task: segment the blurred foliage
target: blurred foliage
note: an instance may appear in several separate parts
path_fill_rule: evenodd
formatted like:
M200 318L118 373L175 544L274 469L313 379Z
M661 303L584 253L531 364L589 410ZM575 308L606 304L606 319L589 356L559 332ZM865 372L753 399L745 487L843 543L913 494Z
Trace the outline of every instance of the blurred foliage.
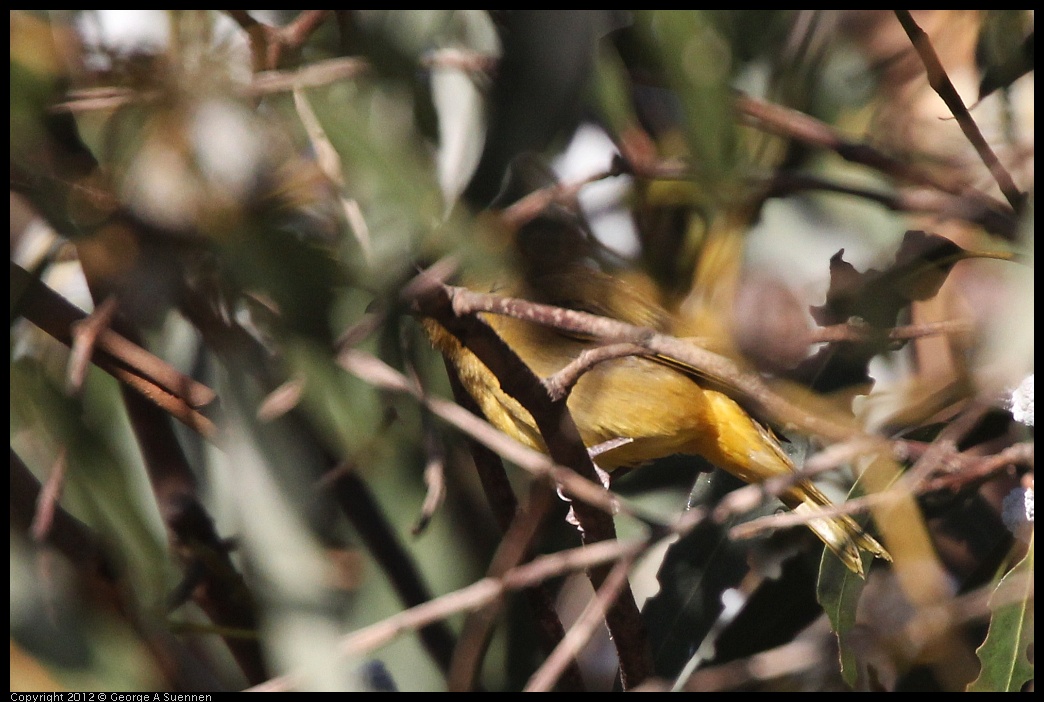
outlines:
M601 239L634 243L591 254L589 264L647 286L674 315L691 315L711 344L801 403L892 442L905 508L868 507L896 563L875 562L865 582L851 575L800 526L752 539L731 539L732 528L779 511L775 499L722 517L713 510L739 486L696 457L668 457L614 481L614 490L667 522L704 506L715 514L631 572L660 682L681 689L818 690L1019 690L1033 687L1032 523L1011 528L999 516L1007 494L1033 485L1033 422L1014 421L1003 396L1033 370L1033 14L1025 11L926 11L914 13L968 104L979 90L973 116L1028 199L1024 212L1006 208L989 173L935 96L893 13L887 11L13 11L11 14L11 259L87 311L112 295L119 303L112 329L215 390L220 401L194 410L219 427L207 438L160 414L144 416L112 377L92 365L82 388L69 381L69 350L24 317L38 312L11 289L11 689L220 690L269 683L305 690L445 690L453 640L465 629L465 611L419 633L412 624L382 645L345 650L345 637L484 578L502 536L463 436L414 397L344 367L346 349L374 354L436 398L453 397L444 367L412 316L403 291L421 268L446 266L462 279L489 279L514 262L506 218L531 190L508 177L520 157L560 169L585 128L598 128L614 148L582 156L590 173L613 173L548 203L548 210ZM493 691L521 689L546 658L529 600L511 592L493 625L476 686ZM617 662L601 628L579 660L588 689L613 689ZM860 484L857 454L837 460L822 486L834 500L886 487ZM537 555L576 547L580 541L561 504L541 526ZM570 627L566 603L589 597L589 582L562 573L545 583ZM423 511L433 464L440 466L445 497L422 534L411 533ZM797 111L771 124L742 109L741 95ZM660 535L643 521L619 515L620 537ZM508 462L507 478L521 501L535 479ZM793 434L810 461L841 447ZM893 330L957 321L946 333L892 335ZM593 206L587 196L610 180L619 193ZM104 553L67 547L72 534ZM816 338L825 326L851 336ZM917 528L896 534L900 514ZM784 430L800 422L771 417Z
M1033 663L1031 650L1034 639L1034 598L1027 588L1032 587L1032 573L1034 558L1033 542L1031 537L1027 553L1000 581L991 599L992 618L990 624L990 632L978 650L982 667L978 678L967 686L969 691L1021 691L1026 684L1033 679ZM1013 593L1009 592L1011 588L1021 588ZM1007 598L1007 602L1000 602L1002 597Z

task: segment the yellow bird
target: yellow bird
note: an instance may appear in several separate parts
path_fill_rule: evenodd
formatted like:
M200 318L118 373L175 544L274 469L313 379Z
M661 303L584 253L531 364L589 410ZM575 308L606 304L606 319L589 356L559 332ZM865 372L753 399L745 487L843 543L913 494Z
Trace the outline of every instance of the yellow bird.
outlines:
M634 466L674 454L696 454L750 484L794 472L795 467L772 434L726 394L713 388L674 359L651 356L629 356L598 363L581 376L567 399L568 408L587 448L615 441L615 447L597 455L595 462L605 471ZM680 323L657 301L657 291L647 277L608 273L593 264L590 237L577 227L543 216L519 229L514 238L518 270L510 279L470 287L596 314L667 333L678 332ZM442 353L459 375L462 384L494 426L530 447L545 451L543 440L530 413L502 389L496 376L449 332L429 317L420 321L432 344ZM539 378L548 378L595 344L547 327L501 315L483 314L483 318ZM890 561L888 552L847 515L809 520L808 527L854 572L863 576L860 549ZM813 483L802 479L779 496L784 503L796 512L808 512L832 503Z

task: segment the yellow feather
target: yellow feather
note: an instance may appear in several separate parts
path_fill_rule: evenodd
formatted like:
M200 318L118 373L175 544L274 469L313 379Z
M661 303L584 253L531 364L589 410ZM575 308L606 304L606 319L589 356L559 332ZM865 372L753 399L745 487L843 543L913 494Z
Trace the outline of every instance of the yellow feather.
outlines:
M589 448L617 439L630 440L597 456L599 466L608 471L679 453L696 454L750 484L793 472L795 468L773 436L726 394L701 387L693 375L682 372L671 360L629 356L600 363L581 376L566 403L585 443ZM462 383L492 424L533 449L544 450L543 442L530 414L512 397L503 391L494 375L454 337L430 318L421 322L430 339L456 369ZM484 319L498 333L539 378L548 378L592 345L540 326L503 316L484 315ZM887 551L847 516L811 520L808 527L854 572L863 576L860 548L890 561ZM831 504L823 493L808 481L801 481L783 493L780 500L800 513ZM638 317L654 318L662 315L637 313Z
M618 444L597 455L596 463L606 470L639 465L657 458L682 453L700 455L718 467L752 484L796 470L773 436L717 386L672 358L627 356L598 363L581 376L568 397L567 406L588 449L613 441ZM682 302L676 316L663 307L658 287L647 277L631 272L613 275L591 265L593 256L589 242L575 229L545 218L530 223L514 234L520 272L515 279L475 287L566 308L577 309L678 336L708 332L722 344L721 319L707 311L719 306L726 289L710 296L694 293ZM432 319L423 319L421 323L435 347L444 354L490 423L533 449L545 450L532 416L501 388L496 376L453 336ZM483 318L540 379L550 377L593 346L593 342L506 316L485 314ZM863 575L860 548L890 561L886 550L846 516L810 520L809 527L854 572ZM780 497L791 508L804 513L831 503L812 483L801 480ZM736 223L725 217L715 250L726 258L736 252L736 237L727 235ZM720 260L702 266L701 278L713 278L708 267L723 268ZM730 288L731 274L716 287Z

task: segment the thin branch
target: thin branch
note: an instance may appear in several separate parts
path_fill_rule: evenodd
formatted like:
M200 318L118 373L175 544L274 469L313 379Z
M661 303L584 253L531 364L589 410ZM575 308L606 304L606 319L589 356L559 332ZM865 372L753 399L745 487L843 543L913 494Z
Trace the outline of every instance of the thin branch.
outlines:
M242 98L256 98L279 93L324 86L343 81L356 79L370 72L371 66L367 60L356 57L339 57L313 62L296 69L278 70L260 70L252 76L250 83L236 88L236 93ZM67 112L75 114L97 111L106 111L118 109L132 103L154 100L160 95L157 91L140 91L118 86L101 86L92 88L72 90L67 93L66 100L50 107L51 112ZM425 60L428 67L437 67L443 65L453 66L459 61L454 55L437 52Z
M996 206L977 198L969 198L926 187L900 188L893 192L840 183L813 174L790 171L783 171L768 177L756 178L752 184L764 189L765 197L783 197L803 191L820 191L856 197L878 204L894 212L912 213L933 215L941 219L958 219L976 224L1007 239L1014 238L1018 221L1008 212L997 211Z
M130 596L131 589L117 559L111 557L104 542L92 528L71 515L58 504L54 504L54 511L48 518L49 524L45 534L40 534L38 557L43 561L52 560L53 550L61 554L76 573L77 592L110 619L115 618L123 621L129 630L136 632L161 678L156 681L157 685L174 689L221 690L221 683L215 680L198 664L187 662L197 660L198 650L190 654L185 646L159 628L142 621L138 609ZM39 513L33 506L43 501L41 484L12 448L10 452L10 517L12 538L17 534L30 532Z
M353 375L379 388L406 393L416 398L432 413L532 475L560 486L569 497L585 502L610 514L617 512L629 514L648 523L657 524L662 520L616 495L610 495L600 483L583 478L567 467L557 464L545 454L522 444L456 403L427 395L409 382L407 378L374 356L356 349L347 349L338 357L339 365Z
M377 502L372 496L369 487L350 463L341 463L319 479L318 487L329 491L386 574L400 600L408 607L415 606L432 599L429 588ZM425 649L443 672L448 673L451 662L451 652L456 644L456 638L446 622L433 622L419 628L419 637Z
M325 21L331 10L303 10L289 25L281 29L286 43L290 48L299 48L316 29Z
M249 37L253 62L255 71L277 69L284 52L298 50L324 21L331 12L330 10L304 10L288 25L281 27L275 27L258 21L245 10L226 10L230 17L236 21Z
M939 321L895 327L887 331L887 337L894 341L902 341L943 334L967 334L974 330L974 325L968 320L943 320ZM853 342L867 341L882 332L862 325L846 323L817 328L809 331L807 343L834 342L848 341Z
M260 97L277 93L323 86L346 80L354 80L369 71L369 64L360 59L351 57L342 57L313 63L296 70L266 71L255 74L251 83L241 89L241 96L246 97Z
M924 483L922 490L927 493L942 490L956 490L985 480L1013 465L1024 465L1032 468L1034 464L1034 443L1024 442L1010 446L993 455L977 457L973 460L970 456L960 461L964 464L960 470L931 478Z
M523 690L525 692L544 692L551 691L559 679L594 634L603 626L606 611L612 603L628 585L628 574L633 561L629 559L622 559L616 563L595 595L570 629L560 644L530 678Z
M827 637L814 638L804 635L796 640L751 656L700 670L685 682L684 690L695 692L727 691L747 687L753 684L809 671L827 662ZM1000 604L1025 604L1028 584L1016 578L1006 587L999 591L993 583L917 611L910 621L879 644L888 650L909 646L910 642L922 639L925 626L936 629L942 621L953 627L988 616L991 610L990 601L994 603L993 608ZM831 656L836 660L836 651Z
M359 244L364 260L369 261L372 256L372 245L369 230L357 201L347 196L344 189L344 181L341 158L328 137L304 92L300 87L294 87L293 98L296 111L312 145L317 164L324 175L337 188L337 196L342 208L346 222Z
M296 69L276 70L262 70L255 73L248 84L237 86L234 93L243 98L257 98L284 92L320 87L347 80L354 80L369 73L371 66L367 60L356 57L339 57L313 62ZM159 91L143 91L117 86L102 86L70 90L66 95L66 100L49 107L50 112L77 114L98 111L112 111L136 102L146 102L159 98ZM441 54L437 54L429 61L434 67L442 63ZM451 66L454 59L449 58Z
M92 362L149 401L197 432L209 438L216 438L219 434L215 423L197 409L214 403L217 395L210 388L181 373L165 362L113 330L107 329L98 332ZM19 291L14 309L30 322L58 341L68 346L73 343L73 325L87 318L87 314L11 261L10 269L13 288Z
M13 534L15 530L32 533L34 540L54 547L91 581L105 583L107 592L100 589L86 589L91 594L97 596L105 595L108 606L126 614L126 599L118 587L118 578L116 563L109 558L99 538L90 527L71 515L56 503L47 518L47 530L34 526L39 517L38 506L42 500L45 490L12 447L10 453L10 520Z
M736 106L741 116L752 126L767 132L831 150L848 161L865 165L902 180L944 191L954 195L963 196L965 188L963 183L940 180L935 176L905 162L882 152L868 144L850 139L832 126L800 111L754 98L740 93L736 98Z
M70 357L68 365L68 387L71 393L75 394L79 393L85 380L88 366L99 337L109 326L117 308L117 300L116 296L110 296L87 316L84 320L74 323L71 328L72 340Z
M826 447L805 461L802 472L806 477L812 477L835 469L845 464L851 463L862 456L875 453L880 450L880 443L875 436L871 441L861 436L851 440L839 442ZM893 452L897 461L907 460L907 447L900 445L904 442L893 442Z
M342 81L355 79L369 71L369 64L364 60L352 57L342 57L313 63L296 70L274 70L257 72L248 84L235 88L236 94L243 98L257 98L278 93L323 86ZM68 99L49 107L51 112L79 114L88 112L116 110L129 104L154 100L161 94L156 91L140 91L118 87L102 87L70 91Z
M790 512L758 518L732 528L729 533L730 538L737 539L751 538L769 530L806 524L813 519L859 514L881 505L905 498L908 493L925 494L939 490L955 490L980 482L1013 465L1033 465L1033 443L1020 443L1009 447L996 454L985 456L949 451L944 447L939 450L946 457L939 460L944 475L923 480L918 486L911 486L904 483L886 491L851 499L843 503L819 508L801 514ZM715 518L720 517L716 511Z
M733 690L741 686L794 674L813 669L825 663L822 648L817 642L799 639L743 659L705 668L694 673L685 682L682 690L693 692L705 692Z
M925 67L929 83L951 111L965 135L991 173L1011 207L1017 212L1021 211L1026 199L1026 194L1020 191L1010 175L987 142L942 65L929 37L919 26L913 18L909 10L893 10Z
M487 577L501 577L511 569L531 559L538 538L556 497L554 491L539 480L531 484L530 494L525 506L517 511L498 548L487 571ZM499 599L485 606L471 611L465 620L458 647L455 651L447 686L449 691L469 691L474 689L497 616L503 608L503 600ZM564 665L569 672L565 689L572 691L584 691L583 681L575 660L570 660ZM560 644L564 636L560 621L555 617L558 631L555 644ZM524 589L528 593L544 591L545 583Z
M555 374L544 379L543 383L550 397L555 401L561 400L567 397L572 388L583 374L598 364L606 361L624 357L644 355L648 353L646 349L640 345L628 343L619 343L600 346L585 350Z
M462 431L475 464L479 480L495 521L501 533L505 533L510 527L519 508L518 499L506 472L500 453L493 447L479 440L466 431ZM480 408L463 386L455 368L444 358L444 363L454 399L460 407L478 420L482 413ZM461 426L453 425L446 416L440 417L461 431ZM424 407L430 411L430 407L425 403Z
M968 198L995 215L1013 223L996 232L1012 239L1016 228L1014 214L1006 205L952 178L944 180L924 170L882 152L867 143L851 140L833 127L802 112L739 94L736 98L736 107L742 117L754 127L775 134L831 150L846 160L873 168L897 179L942 191L961 198Z
M365 655L389 643L402 634L414 630L431 622L486 605L508 592L522 589L558 576L626 559L634 559L649 547L646 539L633 539L626 541L604 541L539 557L531 562L511 569L498 578L484 578L470 585L394 615L374 624L356 631L342 640L339 650L346 657ZM292 688L293 677L278 677L248 691L284 691Z
M576 199L580 191L589 184L617 176L625 172L621 160L615 159L608 170L594 174L573 183L557 183L535 190L500 212L500 221L511 230L517 229L537 217L553 204L575 205Z
M571 482L580 485L587 494L597 494L602 506L593 510L583 497L572 506L580 522L585 544L615 538L612 516L617 501L598 486L599 479L578 431L566 411L564 402L552 406L540 382L487 325L476 317L467 319L453 318L445 288L433 288L434 297L419 298L418 302L464 337L483 362L502 372L497 373L506 391L513 393L529 410L541 431L549 454L556 464L573 468L556 468L545 456L531 449L525 449L540 458L540 470L561 479L568 490ZM624 688L635 685L649 675L651 667L644 627L632 594L620 598L609 612L608 623L618 649ZM508 438L503 433L490 431L489 425L457 405L440 410L466 415L483 427L474 436L481 441ZM359 362L366 363L387 379L391 370L374 366L376 360L355 354L341 353L340 362L353 361L357 371ZM607 574L603 567L589 573L595 588L599 587ZM393 384L409 392L411 387L394 377ZM372 374L364 372L359 376L374 383ZM437 405L428 402L428 407L438 415ZM515 451L522 446L511 440Z
M905 487L916 494L924 480L934 473L944 469L958 453L958 443L979 423L991 406L979 400L973 400L962 408L959 414L949 422L934 439L923 454L917 457L910 469L905 472L895 484L896 489Z
M809 509L799 513L788 512L757 518L736 526L729 530L729 539L740 540L753 538L767 531L807 524L813 520L834 518L838 516L860 514L880 506L888 505L906 498L906 490L900 491L890 490L847 500L843 503Z
M445 453L438 436L429 422L424 422L423 430L424 434L424 445L427 458L423 473L423 478L426 488L425 498L420 509L420 513L411 530L412 535L417 536L424 532L436 512L444 502L446 494L445 469Z
M46 541L54 523L55 515L59 509L60 498L63 491L66 473L67 463L66 457L67 451L63 446L59 451L46 482L40 492L30 530L34 540L39 543Z
M745 609L751 598L766 580L766 575L760 569L750 568L736 587L732 589L730 598L721 597L723 607L696 649L678 674L671 691L677 692L682 691L686 683L703 663L715 657L719 640L728 628Z
M421 65L427 69L444 68L449 68L461 70L485 77L491 75L497 68L498 60L496 56L454 48L445 48L435 50L424 55L421 60Z
M79 592L108 615L124 619L129 629L137 633L160 674L176 689L222 689L221 683L216 680L200 664L188 662L198 660L198 650L190 653L184 645L152 624L142 621L139 609L129 598L130 588L117 560L110 557L101 538L89 527L56 504L42 544L59 551L78 574ZM29 531L39 512L32 507L42 501L42 487L12 448L10 471L10 512L12 533ZM45 558L49 553L40 553Z
M295 377L283 383L269 393L259 404L256 415L260 422L272 422L297 407L301 400L305 386L305 380L299 377Z
M475 438L465 434L481 485L494 517L502 533L506 533L515 522L519 507L517 498L499 454ZM548 654L561 641L565 632L555 606L554 596L546 584L542 583L523 590L534 616L537 634L542 649ZM474 399L464 388L453 365L447 360L445 364L452 391L458 406L471 414L477 421L481 411ZM571 686L576 689L583 689L583 682L579 675L570 674L566 678L564 686Z
M831 445L807 459L801 469L757 483L748 484L730 492L719 501L712 514L716 522L723 523L730 517L747 513L763 505L767 500L777 498L790 488L804 480L808 480L823 473L838 469L862 456L879 452L882 447L881 441L877 439L868 440L864 437L858 437ZM892 455L898 460L902 460L909 455L909 442L898 441L892 444Z
M359 533L381 568L385 572L403 603L407 606L430 600L431 595L422 577L398 538L366 483L350 470L348 464L330 471L320 480L320 484L328 485L341 510ZM268 367L269 351L254 337L237 324L216 313L204 297L197 294L185 302L182 311L201 332L209 348L219 350L228 359L246 367L264 387L274 385ZM448 671L449 655L455 644L455 637L445 625L436 625L420 632L420 641L441 670ZM270 394L262 404L267 406L266 418L271 418L282 411L289 411L296 402L300 388L284 385L285 397L272 399L281 394L278 390ZM369 333L373 321L381 319L380 315L374 315L353 329L363 336ZM341 341L347 344L358 340L357 335L351 329ZM330 467L334 466L333 458L328 456Z
M94 363L108 367L124 367L196 409L207 407L216 401L217 395L211 388L178 371L168 363L111 329L100 329L97 334ZM57 340L68 346L72 345L76 325L86 319L88 315L52 289L35 278L19 265L11 261L10 272L13 288L17 293L14 310Z
M629 343L643 347L649 354L670 358L721 382L770 415L783 426L801 428L805 433L837 441L864 435L857 426L830 420L803 409L773 391L756 375L743 371L734 361L696 345L690 341L659 333L652 329L634 326L621 321L574 310L550 306L519 299L475 292L464 288L446 286L454 312L459 316L483 312L502 314L568 332L587 335L608 343Z

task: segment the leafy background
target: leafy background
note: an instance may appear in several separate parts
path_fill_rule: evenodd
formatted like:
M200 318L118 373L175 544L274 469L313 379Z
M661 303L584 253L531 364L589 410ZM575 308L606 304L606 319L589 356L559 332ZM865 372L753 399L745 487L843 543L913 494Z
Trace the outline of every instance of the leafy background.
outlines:
M787 528L774 503L692 457L669 457L613 481L627 505L614 524L643 628L628 629L627 644L649 652L651 673L623 683L648 689L861 690L1019 690L1033 687L1033 12L1000 11L84 11L11 13L11 690L444 689L619 689L617 652L599 615L583 619L593 588L577 563L578 533L527 458L509 453L502 488L530 510L513 522L477 475L471 447L441 400L455 396L441 360L420 333L405 293L424 266L481 274L510 263L496 238L505 227L553 213L589 223L619 268L646 276L676 309L693 315L751 375L773 381L761 399L775 423L791 429L850 420L846 436L788 430L789 448L836 498L889 491L893 501L863 502L896 562L873 564L866 582L850 575L801 529ZM484 576L511 578L526 559L508 535L530 529L532 556L568 555L542 577L542 590L478 599ZM552 676L541 632L549 613L588 627L574 666ZM520 153L543 165L520 183L503 179Z

